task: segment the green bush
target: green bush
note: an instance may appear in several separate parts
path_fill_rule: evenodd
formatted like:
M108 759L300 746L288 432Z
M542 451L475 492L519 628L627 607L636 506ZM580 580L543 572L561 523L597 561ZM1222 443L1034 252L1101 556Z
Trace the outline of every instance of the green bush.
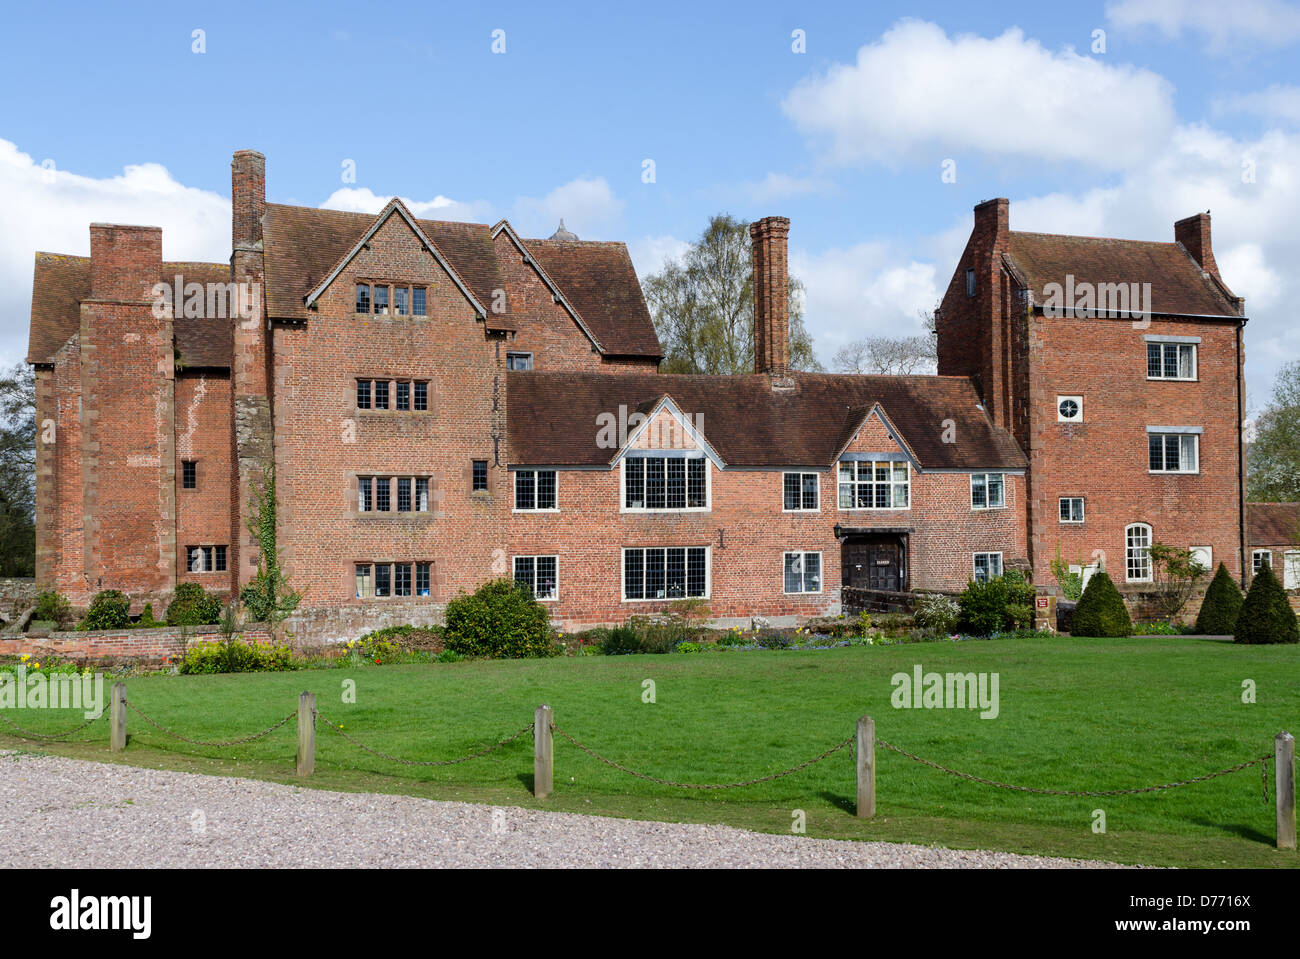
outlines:
M1006 625L1008 597L1007 585L1002 577L992 577L982 581L971 581L959 599L960 621L964 628L975 635L988 636L1002 631Z
M1286 593L1269 566L1263 565L1255 575L1241 608L1234 632L1235 642L1243 644L1288 644L1300 642L1300 625Z
M1202 635L1230 635L1234 633L1244 598L1241 589L1231 576L1222 562L1219 567L1207 590L1195 623L1195 633Z
M1034 617L1034 608L1033 604L1017 603L1008 603L1006 610L1007 625L1012 630L1023 630L1032 628Z
M760 634L756 640L757 645L762 649L771 650L780 650L785 649L791 646L793 641L788 635L780 632L766 632Z
M201 674L270 671L283 671L293 669L292 653L288 645L278 644L246 643L238 638L227 641L198 642L187 650L177 670L183 674Z
M223 607L218 599L206 593L203 587L198 583L186 582L178 585L166 612L166 624L172 626L193 626L218 624Z
M1126 637L1132 635L1133 627L1130 615L1122 597L1107 573L1102 569L1092 575L1074 612L1071 627L1071 635L1090 637Z
M121 592L114 589L100 591L95 595L81 623L81 630L92 630L121 629L130 627L129 608L129 599Z
M57 591L47 590L37 594L32 619L49 622L54 622L61 626L73 620L72 608L70 602Z
M640 638L636 630L629 626L623 625L609 630L607 634L600 644L603 653L610 656L638 654L642 652Z
M462 594L449 602L446 610L445 647L466 656L485 656L491 658L521 658L554 656L557 651L549 626L549 614L546 607L536 601L527 585L505 578L487 582L472 594Z
M144 606L141 613L136 622L136 628L155 628L167 625L155 618L151 601L147 602Z

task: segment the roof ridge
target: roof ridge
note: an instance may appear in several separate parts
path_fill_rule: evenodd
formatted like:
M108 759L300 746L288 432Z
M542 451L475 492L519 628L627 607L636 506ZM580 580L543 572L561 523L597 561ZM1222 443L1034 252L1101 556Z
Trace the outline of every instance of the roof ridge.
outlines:
M1037 236L1051 238L1059 238L1101 242L1127 243L1160 246L1177 246L1176 241L1143 240L1119 237L1081 235L1082 234L1065 234L1034 231L1026 231L1016 230L1008 232L1010 236Z
M335 214L350 216L375 218L383 212L372 214L363 211L351 210L343 210L326 207L315 207L292 204L272 203L268 202L267 207L276 207L289 210L300 210L305 212ZM384 204L384 209L394 201L401 203L411 217L418 222L455 226L472 226L492 230L492 225L476 221L444 220L424 218L413 213L400 196L392 195Z

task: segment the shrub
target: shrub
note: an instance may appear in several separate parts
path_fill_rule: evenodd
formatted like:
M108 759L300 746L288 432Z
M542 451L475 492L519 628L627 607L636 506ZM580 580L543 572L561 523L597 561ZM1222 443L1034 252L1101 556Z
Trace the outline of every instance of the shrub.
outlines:
M641 652L651 654L671 654L681 642L695 641L701 631L698 626L685 621L670 613L665 619L653 619L645 617L632 617L627 624L638 634Z
M1158 604L1169 620L1175 619L1181 612L1195 591L1197 583L1209 570L1196 559L1189 548L1172 546L1156 542L1151 545L1149 552L1153 570L1153 583Z
M640 638L635 630L629 626L624 625L610 629L600 645L604 655L632 655L642 652Z
M1130 615L1122 597L1107 573L1099 569L1090 579L1074 612L1071 627L1071 634L1075 636L1102 637L1126 637L1132 634L1133 628Z
M763 649L774 650L786 649L792 644L792 640L788 635L777 632L769 632L758 635L756 642L758 646Z
M1002 577L992 577L982 581L971 581L959 599L960 620L964 627L975 635L986 636L1002 631L1007 620L1007 585Z
M1050 569L1060 588L1064 599L1075 603L1080 599L1083 589L1083 578L1081 572L1071 572L1069 564L1062 559L1060 543L1058 543L1056 555L1050 562ZM1077 564L1082 569L1083 564L1081 556Z
M121 591L110 589L96 593L81 623L81 630L121 629L130 627L129 610L129 600Z
M519 658L551 656L557 652L556 645L552 640L547 609L535 600L529 587L506 577L485 583L473 594L462 594L449 602L446 609L445 648L464 655L497 658Z
M72 608L70 602L57 591L47 590L37 595L32 619L49 622L54 622L61 626L73 620Z
M226 641L201 642L189 647L177 670L184 674L200 674L290 670L294 668L291 649L286 645L278 644L246 643L238 639Z
M961 607L956 598L939 594L926 594L921 596L916 605L915 620L916 625L923 629L941 633L951 633L956 627L961 614Z
M151 602L147 602L143 608L141 613L136 623L136 628L154 628L166 625L155 618Z
M1287 644L1300 642L1300 626L1285 591L1274 575L1270 567L1264 564L1255 576L1242 604L1234 632L1235 642L1243 644Z
M193 626L217 624L221 619L222 607L220 601L207 593L200 584L188 582L178 585L166 612L166 624L173 626Z
M1237 621L1244 599L1242 591L1227 570L1225 565L1221 563L1206 592L1195 625L1195 633L1203 635L1233 635Z
M1034 608L1032 604L1018 603L1008 603L1006 610L1006 618L1008 627L1013 631L1030 629L1033 625L1034 615Z

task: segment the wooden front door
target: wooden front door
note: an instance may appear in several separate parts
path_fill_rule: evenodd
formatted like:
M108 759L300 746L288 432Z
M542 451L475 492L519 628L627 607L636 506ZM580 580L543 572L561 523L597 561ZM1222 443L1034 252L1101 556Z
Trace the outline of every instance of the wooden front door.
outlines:
M842 558L845 585L856 588L896 591L902 590L902 558L900 544L895 541L872 541L868 542L846 542L843 547Z

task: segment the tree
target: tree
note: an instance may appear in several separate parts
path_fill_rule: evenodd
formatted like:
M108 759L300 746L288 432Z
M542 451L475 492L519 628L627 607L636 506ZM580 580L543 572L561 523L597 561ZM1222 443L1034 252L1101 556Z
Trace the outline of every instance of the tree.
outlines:
M1230 575L1225 565L1221 563L1205 594L1195 625L1195 633L1203 635L1233 635L1244 597L1240 588Z
M1072 636L1123 638L1132 634L1131 618L1123 599L1105 570L1099 570L1091 576L1072 617L1070 632Z
M661 271L646 278L643 287L665 355L661 368L666 373L739 374L753 372L753 281L749 224L725 214L713 215L702 235L679 260L666 262ZM790 366L793 370L820 371L810 336L803 322L803 284L791 275L789 287Z
M1153 582L1159 607L1168 619L1172 620L1180 614L1195 591L1198 582L1210 570L1195 558L1189 548L1165 545L1157 542L1152 544L1148 551L1153 567Z
M33 576L35 563L35 449L36 431L34 375L30 367L20 362L0 377L0 576Z
M1254 502L1288 502L1300 500L1300 360L1283 365L1277 375L1270 404L1255 419L1255 436L1248 449L1247 476L1248 498Z
M928 330L927 334L899 337L875 336L855 340L840 348L834 356L832 362L836 370L844 373L902 375L933 373L937 367L937 342L934 334L935 324L932 312L918 311Z
M1234 632L1234 642L1241 644L1292 644L1300 642L1300 626L1284 589L1274 576L1270 567L1265 564L1254 577L1241 608Z

